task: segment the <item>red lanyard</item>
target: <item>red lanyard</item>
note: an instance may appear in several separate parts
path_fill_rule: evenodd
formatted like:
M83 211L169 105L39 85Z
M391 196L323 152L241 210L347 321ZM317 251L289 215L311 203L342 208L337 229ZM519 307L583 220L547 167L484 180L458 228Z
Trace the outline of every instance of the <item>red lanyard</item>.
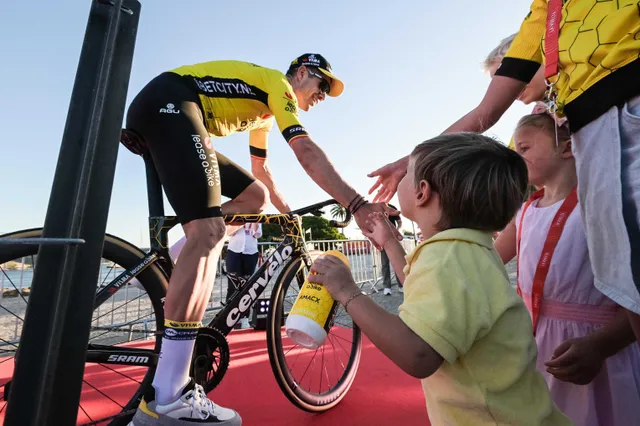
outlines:
M532 311L533 333L535 337L537 324L543 297L543 291L545 282L550 266L552 257L565 225L568 218L578 202L577 190L575 188L564 201L554 217L548 232L534 276L532 290ZM528 207L537 199L541 198L544 194L544 188L533 194L526 202L523 207L519 224L517 235L517 292L522 298L522 294L519 282L519 262L521 237L523 226L523 221Z
M547 80L551 77L555 76L558 72L559 52L559 47L558 42L560 22L562 18L562 0L549 0L547 8L546 34L545 37L545 59L546 63L545 68L545 77Z

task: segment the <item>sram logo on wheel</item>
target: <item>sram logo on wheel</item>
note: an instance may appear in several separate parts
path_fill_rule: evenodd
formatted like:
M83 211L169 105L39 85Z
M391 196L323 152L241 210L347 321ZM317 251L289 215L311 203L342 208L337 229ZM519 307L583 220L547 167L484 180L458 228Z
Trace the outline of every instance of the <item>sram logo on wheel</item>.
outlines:
M150 361L148 356L124 355L113 354L108 357L107 362L118 362L127 363L146 364Z
M227 316L226 323L228 327L233 327L238 320L241 314L247 311L249 308L258 297L257 289L263 288L260 292L264 289L279 267L290 257L294 249L290 246L285 246L280 253L277 249L270 258L270 263L265 269L264 275L255 282L249 290L249 293L244 295L241 299L237 307L231 310Z

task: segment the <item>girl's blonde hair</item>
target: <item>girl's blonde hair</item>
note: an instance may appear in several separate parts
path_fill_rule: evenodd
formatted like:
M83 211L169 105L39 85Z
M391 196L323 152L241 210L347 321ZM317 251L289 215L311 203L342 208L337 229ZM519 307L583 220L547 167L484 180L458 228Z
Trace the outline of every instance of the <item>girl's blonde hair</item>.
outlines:
M544 130L555 137L557 130L557 142L559 143L568 141L571 139L571 135L569 131L568 124L566 123L558 127L553 117L546 112L544 113L530 114L522 117L518 122L515 129L517 130L523 127L532 127Z
M514 39L518 33L515 33L503 39L487 56L483 62L482 66L484 71L488 73L491 67L497 63L500 63L506 54L512 43Z

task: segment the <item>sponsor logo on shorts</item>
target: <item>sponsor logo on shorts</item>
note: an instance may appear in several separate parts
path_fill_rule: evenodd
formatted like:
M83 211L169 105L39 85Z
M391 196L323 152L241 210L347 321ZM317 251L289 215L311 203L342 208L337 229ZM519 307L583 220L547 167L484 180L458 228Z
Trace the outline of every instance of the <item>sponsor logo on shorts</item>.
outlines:
M220 186L220 177L217 159L215 153L207 154L205 149L203 143L202 139L200 135L192 135L192 140L198 157L201 161L201 165L205 173L207 180L207 185L211 187L216 186Z
M166 108L162 108L158 111L161 113L174 114L179 114L181 110L175 109L175 105L171 103L166 104Z

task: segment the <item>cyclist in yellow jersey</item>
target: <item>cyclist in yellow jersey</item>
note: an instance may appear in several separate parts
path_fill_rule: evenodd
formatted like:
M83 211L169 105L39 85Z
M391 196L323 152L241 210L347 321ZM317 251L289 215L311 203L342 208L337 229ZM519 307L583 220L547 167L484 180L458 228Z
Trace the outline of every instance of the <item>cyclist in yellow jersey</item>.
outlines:
M593 0L565 0L560 4L561 12L558 31L558 74L548 79L556 94L557 117L567 117L572 138L572 150L576 159L580 207L586 230L588 247L597 289L627 310L637 336L640 340L640 2L636 0L602 1ZM550 4L551 0L535 0L479 105L447 129L444 133L465 131L484 132L496 123L538 71L545 58L544 48ZM381 187L373 201L386 201L392 197L407 168L408 156L368 174L378 178L369 193Z
M320 54L305 54L292 61L286 74L250 63L237 61L216 61L180 67L157 76L141 90L128 108L126 128L143 139L148 147L167 198L183 226L186 239L170 281L165 303L165 329L152 392L144 396L132 421L131 426L241 425L241 418L235 411L218 406L208 399L202 388L189 377L189 368L196 335L210 294L226 229L222 214L261 212L269 201L283 214L292 210L277 188L267 162L267 136L275 121L281 133L310 177L323 189L352 212L359 226L366 229L368 213L391 211L385 204L370 204L342 179L320 147L315 144L298 118L298 110L308 111L328 96L337 97L344 91L344 84L333 74L330 64ZM242 131L249 131L252 175L215 150L213 139ZM222 205L221 195L231 198Z

